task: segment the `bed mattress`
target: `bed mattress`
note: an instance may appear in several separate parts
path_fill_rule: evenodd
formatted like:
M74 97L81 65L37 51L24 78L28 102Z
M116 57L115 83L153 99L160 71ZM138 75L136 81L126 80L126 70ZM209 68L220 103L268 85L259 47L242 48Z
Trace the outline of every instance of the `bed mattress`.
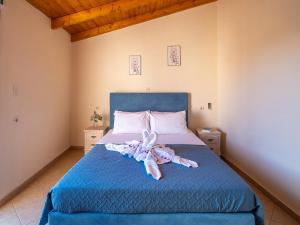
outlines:
M221 160L204 145L169 145L181 156L195 161L199 164L198 168L188 168L172 163L160 165L160 169L163 175L162 179L158 181L147 175L143 163L139 163L132 159L115 152L107 151L102 143L97 145L68 172L49 192L41 223L47 222L48 212L53 211L64 213L77 213L81 212L119 214L188 213L233 213L242 212L247 213L252 212L256 220L256 224L263 224L263 218L262 207L258 199L245 182Z
M181 134L160 134L158 135L156 143L159 144L179 144L200 145L206 145L203 141L196 136L191 130L189 130L185 133ZM113 130L112 129L108 131L108 133L100 140L99 140L98 144L104 144L111 143L120 144L125 143L125 141L133 140L142 141L142 134L113 134Z

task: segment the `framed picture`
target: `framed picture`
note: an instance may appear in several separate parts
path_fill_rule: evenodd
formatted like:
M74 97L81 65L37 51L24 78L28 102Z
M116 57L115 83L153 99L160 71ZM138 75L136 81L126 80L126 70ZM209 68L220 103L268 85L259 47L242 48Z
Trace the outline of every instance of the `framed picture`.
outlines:
M141 55L130 55L129 58L129 75L141 75Z
M174 45L172 46L168 46L167 49L167 54L168 66L180 66L181 64L181 49L180 45Z

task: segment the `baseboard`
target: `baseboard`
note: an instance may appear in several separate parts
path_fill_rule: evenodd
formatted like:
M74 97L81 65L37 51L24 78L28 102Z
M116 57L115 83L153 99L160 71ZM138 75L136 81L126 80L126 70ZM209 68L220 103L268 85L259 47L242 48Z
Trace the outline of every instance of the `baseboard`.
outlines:
M70 149L75 150L81 150L79 151L84 150L84 146L71 146Z
M282 209L292 217L299 223L300 223L300 216L295 212L287 206L277 198L264 188L248 175L244 172L237 166L229 160L225 158L222 155L222 159L231 167L237 172L244 178L249 182L259 189L259 190L269 198Z
M62 157L70 150L79 150L84 148L80 147L82 148L76 146L76 147L71 146L54 159L32 176L8 194L3 198L0 201L0 207L6 203L13 198L31 183L38 177L42 174L50 167Z

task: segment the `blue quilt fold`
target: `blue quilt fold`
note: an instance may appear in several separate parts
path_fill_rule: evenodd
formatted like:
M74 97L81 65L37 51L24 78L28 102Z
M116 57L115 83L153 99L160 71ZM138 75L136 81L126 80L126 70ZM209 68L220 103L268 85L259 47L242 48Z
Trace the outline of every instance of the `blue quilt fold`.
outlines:
M132 159L115 152L107 151L104 145L97 145L74 166L49 192L39 225L45 225L48 221L48 214L52 211L71 214L76 213L139 214L174 213L253 213L257 225L263 225L263 210L261 202L244 181L227 165L205 146L195 145L169 145L179 156L196 161L200 167L196 168L188 168L172 163L160 165L163 178L158 181L147 175L144 168L143 163L139 163Z

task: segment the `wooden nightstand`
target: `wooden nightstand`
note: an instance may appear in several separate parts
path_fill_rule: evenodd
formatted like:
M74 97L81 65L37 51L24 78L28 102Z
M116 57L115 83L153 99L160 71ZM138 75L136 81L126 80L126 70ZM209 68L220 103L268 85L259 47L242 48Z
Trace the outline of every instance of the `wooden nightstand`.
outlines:
M214 151L217 155L221 156L221 133L219 130L215 129L214 129L210 132L209 133L201 131L203 129L199 128L196 130L197 134L202 141L206 144L207 144L210 149Z
M85 143L84 148L85 154L102 138L105 133L107 129L107 127L101 126L96 126L98 127L92 126L84 130L85 138Z

